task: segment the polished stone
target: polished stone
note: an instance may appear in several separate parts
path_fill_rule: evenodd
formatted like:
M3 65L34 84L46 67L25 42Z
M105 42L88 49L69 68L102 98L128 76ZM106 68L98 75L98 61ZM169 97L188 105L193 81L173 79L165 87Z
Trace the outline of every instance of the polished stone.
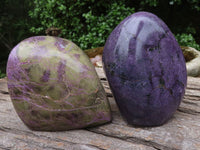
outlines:
M81 49L72 42L68 40L56 37L46 36L37 36L26 39L18 44L11 52L8 61L7 66L8 86L10 95L14 106L17 113L23 122L30 128L35 130L54 131L74 129L98 125L111 121L111 116L109 104L104 90L96 73L94 68L89 59Z
M112 91L119 108L122 115L127 121L129 124L141 126L154 126L161 125L170 119L179 106L180 102L184 95L187 78L186 67L183 54L178 44L170 30L164 22L156 16L147 12L138 12L124 19L112 32L106 42L103 54L103 59L104 69Z

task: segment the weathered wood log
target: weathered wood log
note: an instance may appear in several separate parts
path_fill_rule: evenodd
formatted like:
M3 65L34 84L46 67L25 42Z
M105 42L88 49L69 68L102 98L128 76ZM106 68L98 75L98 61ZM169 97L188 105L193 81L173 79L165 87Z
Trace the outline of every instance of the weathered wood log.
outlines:
M79 150L153 150L157 149L170 150L196 150L200 149L200 82L200 78L188 77L188 84L185 96L178 110L174 115L167 123L160 127L144 128L129 126L122 118L117 107L104 74L102 68L96 68L98 74L104 87L110 102L112 111L113 119L112 123L107 124L100 126L79 130L74 130L62 132L40 132L32 131L25 126L19 118L16 113L11 102L7 88L6 78L0 80L0 149L56 149Z

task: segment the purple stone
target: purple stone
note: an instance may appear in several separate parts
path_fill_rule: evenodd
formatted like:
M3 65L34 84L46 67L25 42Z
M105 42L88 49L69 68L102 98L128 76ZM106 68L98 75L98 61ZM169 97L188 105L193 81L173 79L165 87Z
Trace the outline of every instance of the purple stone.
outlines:
M170 119L179 106L184 95L187 79L186 67L184 57L178 44L170 30L163 21L153 14L146 12L139 12L133 14L122 21L112 32L106 42L103 54L103 60L104 68L109 84L122 115L127 121L130 124L140 126L156 126L161 125Z
M47 36L35 36L27 39L21 42L14 48L10 54L7 65L8 88L14 106L17 113L21 119L30 129L46 131L56 131L74 129L88 127L103 124L111 120L111 116L109 104L104 90L97 75L94 67L84 52L72 42L65 39Z

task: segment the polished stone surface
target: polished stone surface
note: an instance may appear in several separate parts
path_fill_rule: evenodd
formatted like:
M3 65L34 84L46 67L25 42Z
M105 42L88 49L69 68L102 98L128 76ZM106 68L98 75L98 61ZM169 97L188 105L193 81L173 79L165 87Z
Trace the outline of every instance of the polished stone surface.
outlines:
M154 126L161 125L171 118L178 107L184 95L187 80L187 76L185 62L183 54L178 44L173 35L165 23L155 15L147 12L138 12L124 19L112 32L106 42L103 54L104 69L112 91L119 108L122 115L127 121L129 124L141 126Z
M61 38L46 36L37 36L26 39L18 44L12 51L10 54L7 65L8 87L11 98L16 111L23 122L30 128L35 130L54 131L82 128L102 124L111 121L110 107L104 90L96 73L94 68L89 59L81 49L70 41Z

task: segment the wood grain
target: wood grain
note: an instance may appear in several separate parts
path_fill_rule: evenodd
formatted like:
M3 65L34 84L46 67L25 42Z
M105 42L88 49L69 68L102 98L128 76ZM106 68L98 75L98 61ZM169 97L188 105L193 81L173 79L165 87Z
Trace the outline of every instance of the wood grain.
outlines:
M116 105L107 81L103 72L102 68L96 68L98 74L105 89L106 93L111 105L113 119L112 123L107 124L100 126L79 130L74 130L62 132L38 132L30 130L24 125L17 115L13 107L7 88L6 78L0 80L0 149L40 149L38 150L48 149L85 150L154 150L158 149L167 150L196 150L200 149L200 82L200 78L188 77L188 83L185 96L179 108L172 118L167 123L162 126L149 128L141 128L130 126L123 120Z

